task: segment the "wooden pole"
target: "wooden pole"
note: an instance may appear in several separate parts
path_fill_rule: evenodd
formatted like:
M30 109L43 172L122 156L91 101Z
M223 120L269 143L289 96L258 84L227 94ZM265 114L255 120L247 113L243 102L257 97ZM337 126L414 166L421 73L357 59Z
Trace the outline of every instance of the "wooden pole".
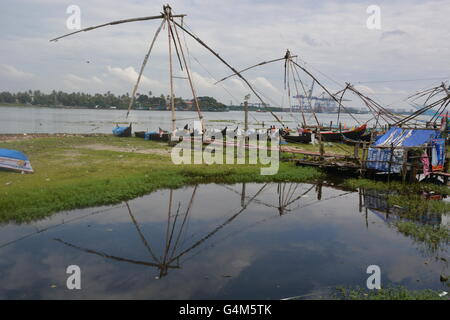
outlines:
M127 116L126 114L127 118L134 102L136 93L137 90L145 67L156 40L166 20L164 18L161 23L155 34L150 46L141 66L140 72L137 79L136 83L133 89L130 102L128 107Z
M360 173L361 177L364 177L366 169L366 159L368 152L367 148L366 143L363 143L363 147L361 161L361 171Z
M324 160L324 155L325 151L324 150L324 146L322 138L322 135L319 130L318 132L319 142L320 161L322 161Z
M48 41L52 42L56 42L60 39L66 37L82 32L85 32L93 30L99 28L111 25L115 25L119 24L132 22L149 20L158 19L165 19L165 14L160 14L162 15L155 16L151 16L121 20L111 22L95 26L89 27L66 34L50 40ZM175 15L171 17L182 17L186 16L185 14L181 14L179 15Z
M188 65L186 61L186 60L184 52L178 33L177 29L175 24L174 23L173 27L175 31L175 34L178 40L179 45L182 57L186 71L191 90L196 106L197 111L200 121L201 125L202 135L203 137L204 129L203 116L201 112L199 103L198 98L196 94L192 79Z
M307 126L306 119L304 113L303 105L298 88L298 86L295 78L295 74L293 71L292 74L294 85L296 90L297 96L299 103L301 113L303 122L303 128L306 128ZM291 65L292 70L294 70L296 69L292 66ZM291 63L292 65L292 61L288 61ZM299 80L300 82L300 79ZM303 84L302 85L303 87Z
M194 39L200 44L208 50L237 75L249 88L261 102L263 106L266 106L266 104L245 77L244 77L234 68L221 57L221 56L208 46L199 38L185 28L181 25L172 19L172 22L185 32ZM284 127L285 126L283 122L271 111L269 109L269 111L274 118Z
M294 64L303 71L311 77L327 94L340 106L349 113L350 116L359 124L361 124L361 122L354 117L352 113L348 112L341 102L331 93L330 93L328 89L321 84L314 75L313 75L307 70L297 63L293 61Z
M359 143L355 143L354 148L354 155L355 159L359 159L359 149L360 145Z
M390 182L391 168L393 159L394 151L394 147L392 143L391 146L390 150L391 150L390 158L388 166L388 183Z
M174 97L173 78L172 52L171 43L172 43L171 36L171 26L170 24L171 10L170 6L166 5L168 6L164 6L165 16L168 23L168 39L169 61L169 68L170 90L170 103L171 107L172 125L172 133L175 132L176 128L175 107Z
M320 123L319 122L316 114L312 106L310 97L311 99L312 91L313 87L311 87L310 93L307 93L302 81L301 81L299 73L297 69L295 68L293 68L301 85L306 97L311 111L313 115L318 127L320 127ZM303 112L303 105L300 100L299 103L300 103L302 110L302 114ZM294 62L291 59L291 63L295 66ZM314 85L314 80L313 78L313 84L311 85ZM296 83L295 80L294 78L294 83ZM304 122L305 122L306 125L306 119Z
M405 150L403 156L402 173L402 182L404 183L406 182L407 168L407 164L408 154L407 150Z
M248 102L246 99L244 102L244 129L245 133L247 132L248 128Z

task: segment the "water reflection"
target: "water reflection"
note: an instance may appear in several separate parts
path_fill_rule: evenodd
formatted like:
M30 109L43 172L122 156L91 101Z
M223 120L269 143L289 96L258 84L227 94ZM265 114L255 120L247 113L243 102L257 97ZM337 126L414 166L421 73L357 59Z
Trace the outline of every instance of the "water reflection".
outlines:
M364 207L366 212L370 211L384 221L390 223L402 220L401 216L405 211L405 209L397 205L389 205L389 192L376 190L371 190L359 189L360 209ZM443 214L434 213L428 210L426 206L423 211L413 216L408 216L408 219L403 220L410 220L424 224L431 225L438 225L445 224L442 218ZM423 201L432 200L432 201L441 200L445 197L444 196L435 194L433 195L424 195Z
M100 251L81 247L75 245L64 241L60 239L54 239L57 241L72 248L113 260L152 267L156 267L159 271L159 278L166 276L169 269L179 269L180 258L188 253L200 245L239 216L247 207L263 190L268 184L263 185L254 196L245 203L245 184L243 184L242 202L241 203L242 208L217 227L186 249L181 249L180 244L180 240L186 229L187 223L198 185L193 188L193 191L185 213L180 213L181 203L179 203L175 213L173 216L173 190L169 190L169 200L167 218L167 224L164 243L164 252L162 256L156 256L146 238L142 232L132 212L128 203L125 203L132 222L144 246L150 255L152 260L150 262L142 261L138 261L126 258L114 256ZM178 219L182 219L180 223Z
M315 184L286 183L219 185L215 184L201 185L174 190L162 190L117 206L64 212L30 225L5 225L0 227L0 298L166 298L170 299L233 298L279 299L313 292L338 285L364 285L367 277L364 269L371 264L379 264L383 271L383 283L401 284L413 288L441 288L439 276L443 269L439 261L425 261L409 238L397 233L389 224L399 218L401 209L391 206L384 193L362 190L356 192L335 186L333 182L321 181ZM79 264L83 272L83 291L71 292L65 289L65 268L71 264Z

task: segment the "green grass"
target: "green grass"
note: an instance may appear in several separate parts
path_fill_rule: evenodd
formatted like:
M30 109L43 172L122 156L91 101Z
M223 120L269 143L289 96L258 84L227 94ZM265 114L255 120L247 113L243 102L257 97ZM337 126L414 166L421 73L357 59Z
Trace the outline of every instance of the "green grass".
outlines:
M448 226L440 225L430 225L422 223L423 218L431 216L437 216L450 214L450 203L440 200L427 200L421 193L433 193L447 195L450 189L446 186L421 183L405 184L398 182L394 182L388 183L363 179L348 179L344 181L344 186L354 189L361 188L367 190L377 190L387 198L387 202L390 207L394 209L396 215L403 220L391 223L399 232L413 239L417 242L425 245L427 249L434 251L448 244L450 240L450 232Z
M389 183L380 181L376 181L367 179L348 179L343 183L348 187L353 189L362 188L367 189L384 191L385 190L394 191L400 193L408 193L406 194L425 192L433 192L445 195L450 195L450 188L446 186L426 183L402 183L398 181L392 181Z
M411 237L415 240L427 244L431 248L436 248L442 244L448 244L450 241L450 232L448 226L438 225L431 225L421 224L409 221L400 221L395 223L397 230L403 234Z
M392 194L388 196L388 204L391 206L396 206L400 208L405 213L402 217L409 218L413 218L419 215L428 214L437 214L441 215L450 213L450 203L438 200L425 200L422 196L414 194L406 195L396 195Z
M440 292L428 289L424 290L410 290L403 287L397 287L383 288L379 290L370 290L358 288L350 288L338 287L337 290L337 298L345 300L448 300L448 296L440 297L439 294Z
M333 143L325 142L324 145L324 152L327 153L349 156L349 157L354 155L354 146L349 145L340 143ZM319 152L319 144L301 144L289 143L285 146L302 150L317 152ZM297 155L295 156L299 157L301 156Z
M65 136L63 137L47 137L0 143L0 148L7 148L19 150L27 154L35 171L35 174L22 174L0 170L0 222L26 222L44 217L59 211L92 206L112 204L138 197L162 188L177 188L185 185L203 183L273 182L289 181L294 182L312 181L322 175L317 169L297 167L291 163L281 163L278 174L271 176L261 176L259 165L176 165L171 162L168 145L136 138L118 138L110 136ZM107 146L116 151L106 150L92 150L91 145ZM149 150L156 152L149 154L136 153ZM138 152L121 152L125 150Z

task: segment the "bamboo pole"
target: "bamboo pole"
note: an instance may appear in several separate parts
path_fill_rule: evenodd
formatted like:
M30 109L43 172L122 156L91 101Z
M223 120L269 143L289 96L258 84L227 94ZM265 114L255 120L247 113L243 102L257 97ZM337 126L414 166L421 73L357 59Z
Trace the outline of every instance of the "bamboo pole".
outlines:
M319 122L316 114L312 106L311 102L310 95L307 93L302 81L301 80L298 70L295 68L293 68L299 80L302 87L304 94L305 92L305 97L307 97L307 100L311 111L313 115L318 127L320 127L320 123ZM303 113L303 104L300 103L302 110ZM314 82L313 82L312 87L314 85ZM294 78L294 82L295 84L295 80ZM311 93L312 95L312 91L311 89ZM292 60L291 63L293 64ZM314 81L314 78L313 80Z
M110 22L103 24L89 27L66 34L50 40L48 41L52 42L56 42L60 39L66 37L82 32L85 32L93 30L99 28L111 25L115 25L125 23L140 21L159 19L164 19L166 15L163 14L156 16L151 16L136 18L127 19ZM177 15L172 16L174 17L182 17L187 16L184 14L181 14Z
M175 31L175 34L177 38L179 45L181 53L182 58L184 63L187 75L191 90L195 103L197 111L201 125L202 137L204 132L204 127L203 116L201 112L199 103L198 98L196 94L189 67L187 63L182 45L180 39L177 29L175 24L174 23L173 27Z
M390 182L391 168L393 159L394 151L394 146L395 145L391 144L391 148L390 149L391 153L390 154L390 158L388 166L388 183Z
M162 20L161 24L157 30L154 36L150 46L141 66L141 68L135 85L132 92L131 98L126 116L127 117L128 117L133 104L135 99L136 92L138 88L143 72L148 60L156 40L166 20Z
M328 89L321 84L314 75L313 75L306 69L294 61L292 61L294 64L311 77L327 94L340 106L342 106L343 109L346 110L349 115L359 124L361 124L361 122L354 117L350 112L348 112L341 102L332 94L330 93Z
M194 39L209 51L236 74L239 78L244 81L244 82L261 102L263 106L267 105L262 99L245 77L244 77L233 67L227 62L217 53L207 45L199 38L189 31L183 26L176 22L175 20L171 19L174 24L176 25ZM284 127L285 126L284 124L273 112L269 110L269 111L274 118Z
M299 102L299 103L301 110L302 118L303 122L303 126L305 129L307 125L305 115L304 116L303 103L302 105L300 95L299 93L298 86L295 79L295 75L293 71L292 73L292 77L293 77L294 84L296 91ZM293 70L296 69L291 66ZM291 60L290 63L292 64Z
M256 67L268 64L287 59L284 57L280 58L267 61L261 62L259 63L246 68L239 71L241 74L244 72ZM214 84L217 84L230 78L236 75L234 72L233 74L232 74L221 79L215 82ZM297 56L292 56L295 57Z
M171 10L170 6L166 5L168 6L164 6L164 11L168 26L168 40L169 62L169 68L170 90L170 103L171 107L172 125L172 135L176 130L175 106L174 96L173 79L172 51L171 44L172 43L171 34L171 26L170 24Z

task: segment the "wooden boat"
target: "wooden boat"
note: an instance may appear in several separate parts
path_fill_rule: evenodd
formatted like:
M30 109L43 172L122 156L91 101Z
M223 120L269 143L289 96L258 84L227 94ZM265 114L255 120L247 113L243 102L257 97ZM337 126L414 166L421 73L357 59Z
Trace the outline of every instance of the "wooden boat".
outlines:
M372 134L368 129L364 134L361 135L359 140L362 141L366 142L370 142ZM374 138L376 135L376 133L374 133Z
M131 124L127 127L121 127L117 126L117 127L113 129L113 133L115 136L122 137L130 137L132 134L132 126Z
M170 133L167 131L160 128L159 127L159 131L139 131L135 132L135 136L139 138L142 138L146 140L159 141L168 142L170 139Z
M168 142L170 139L170 133L168 132L159 133L155 132L148 132L147 134L146 132L145 138L146 140L157 141Z
M312 134L311 131L307 130L309 131L304 131L300 133L295 135L291 135L289 132L280 134L285 141L293 143L310 143Z
M30 161L26 155L19 151L7 149L0 149L0 169L17 171L18 172L23 172L32 173L33 171Z
M340 132L338 131L322 131L320 132L322 140L322 141L327 142L336 142L344 140L342 136L350 140L356 140L356 141L360 140L361 136L365 133L367 125L365 124L364 124L352 130L348 130Z
M143 138L144 140L145 136L146 131L136 131L135 133L135 137L142 138Z
M170 139L170 133L169 131L158 128L158 131L146 132L144 135L144 139L146 140L159 141L168 142Z

